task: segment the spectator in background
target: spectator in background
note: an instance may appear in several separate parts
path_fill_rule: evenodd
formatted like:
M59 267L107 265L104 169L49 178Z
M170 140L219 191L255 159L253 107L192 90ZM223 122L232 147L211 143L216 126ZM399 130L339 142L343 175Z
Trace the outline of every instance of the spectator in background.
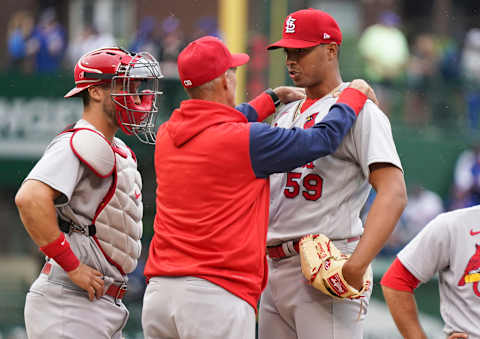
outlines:
M33 32L34 22L33 18L29 12L25 11L18 11L9 20L7 32L7 44L10 61L10 67L16 70L23 71L28 71L27 56L27 42L30 38Z
M381 106L382 110L388 114L390 111L392 91L391 87L398 79L404 75L409 56L409 52L407 40L404 34L398 27L400 23L400 19L398 15L392 12L385 12L381 15L378 23L367 28L360 37L359 44L359 51L365 62L365 74L367 78L374 82L374 88Z
M177 58L179 53L185 46L184 36L180 27L180 23L179 19L172 15L163 20L161 26L163 34L162 41L163 48L160 65L165 77L168 78L179 78L177 67Z
M408 203L403 213L403 219L405 224L406 238L404 245L421 231L425 225L438 215L444 212L443 202L440 196L436 193L427 189L419 184L413 184L408 191Z
M198 18L196 22L194 27L194 31L192 35L192 40L195 40L203 36L213 36L221 39L221 35L218 29L218 24L216 18L211 16L203 16Z
M27 47L27 53L31 54L35 56L35 70L42 73L53 72L57 71L62 61L66 48L66 41L64 29L57 20L54 8L47 8L42 14L36 27L32 37L29 41Z
M480 142L468 149L462 152L459 156L455 165L454 178L453 196L450 209L456 209L473 206L480 204Z
M450 37L443 37L441 44L440 53L438 66L439 74L445 82L454 87L459 87L461 80L460 63L460 59L461 53L457 39Z
M461 61L461 68L464 76L467 81L466 96L467 96L466 100L468 109L468 118L471 129L479 129L478 123L480 111L480 28L474 28L467 32L465 40L464 48Z
M89 52L100 48L116 46L115 40L113 36L109 33L104 33L99 31L92 25L87 25L81 34L74 42L69 45L67 52L69 60L69 67L76 64L79 59L84 55Z
M406 102L404 116L406 122L410 124L423 126L429 123L432 115L429 97L437 70L438 64L438 54L433 36L429 34L419 34L416 38L413 47L411 56L407 68L407 89Z
M162 43L157 30L157 23L154 17L149 16L142 19L138 30L135 37L130 46L130 50L135 52L140 51L146 51L155 57L161 60L162 50Z

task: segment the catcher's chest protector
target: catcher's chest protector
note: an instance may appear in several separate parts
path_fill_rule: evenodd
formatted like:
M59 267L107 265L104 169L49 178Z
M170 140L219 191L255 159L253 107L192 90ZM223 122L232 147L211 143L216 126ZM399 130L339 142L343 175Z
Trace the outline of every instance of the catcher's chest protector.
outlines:
M111 145L104 137L94 130L86 129L76 129L73 134L71 140L71 145L74 152L79 158L84 163L99 177L106 178L113 175L113 184L97 209L93 222L96 228L96 233L93 237L96 242L109 262L117 267L123 275L134 270L141 252L141 246L143 206L141 195L142 182L133 153L129 148L121 145Z

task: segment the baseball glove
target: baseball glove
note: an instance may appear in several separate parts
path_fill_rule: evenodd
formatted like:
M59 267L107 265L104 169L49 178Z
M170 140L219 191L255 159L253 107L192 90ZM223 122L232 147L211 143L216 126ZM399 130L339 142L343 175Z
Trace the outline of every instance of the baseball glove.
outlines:
M360 298L372 283L372 274L371 267L368 268L363 277L363 285L361 290L358 290L349 284L343 277L342 270L344 263L348 260L348 256L340 252L329 238L322 234L310 235L305 236L300 240L299 247L301 259L301 266L303 274L313 287L334 298L341 299L353 299Z

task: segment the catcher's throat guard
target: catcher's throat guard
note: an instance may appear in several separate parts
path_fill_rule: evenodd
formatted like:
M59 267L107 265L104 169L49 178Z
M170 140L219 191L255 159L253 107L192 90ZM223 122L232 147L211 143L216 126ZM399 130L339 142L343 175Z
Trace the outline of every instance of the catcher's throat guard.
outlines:
M370 265L363 276L363 285L360 291L349 284L344 278L342 272L343 266L349 257L338 250L330 239L321 233L317 235L309 235L305 236L300 240L299 247L300 252L302 273L311 285L325 294L337 299L354 299L362 297L365 291L369 289L372 283L372 271Z

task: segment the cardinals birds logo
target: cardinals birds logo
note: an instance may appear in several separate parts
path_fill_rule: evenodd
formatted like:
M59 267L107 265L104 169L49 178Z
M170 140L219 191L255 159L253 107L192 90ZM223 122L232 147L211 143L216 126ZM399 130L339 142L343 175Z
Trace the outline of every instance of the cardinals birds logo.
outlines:
M315 119L318 114L319 113L314 113L306 118L303 128L306 129L313 127L315 123Z
M458 283L458 286L463 286L467 283L473 283L473 290L476 295L480 297L480 292L478 288L478 284L480 280L480 245L476 244L475 247L476 248L475 252L469 260L464 272Z

